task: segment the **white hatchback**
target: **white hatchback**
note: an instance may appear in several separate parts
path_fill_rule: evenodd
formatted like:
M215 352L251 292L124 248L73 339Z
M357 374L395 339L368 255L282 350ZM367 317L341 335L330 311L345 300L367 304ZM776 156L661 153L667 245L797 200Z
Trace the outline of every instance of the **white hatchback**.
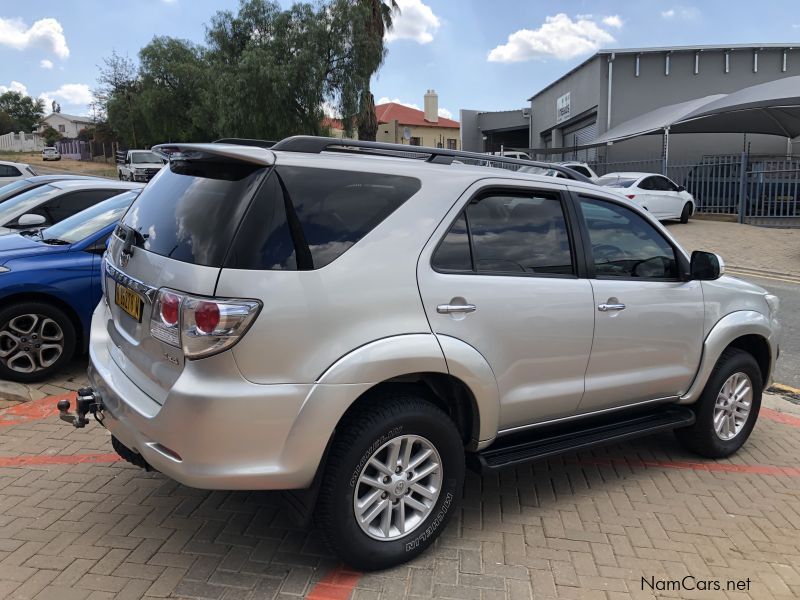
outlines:
M695 203L693 196L684 188L663 175L635 172L620 172L606 174L595 181L597 185L613 188L626 196L629 200L647 210L660 220L677 219L686 224L694 213Z

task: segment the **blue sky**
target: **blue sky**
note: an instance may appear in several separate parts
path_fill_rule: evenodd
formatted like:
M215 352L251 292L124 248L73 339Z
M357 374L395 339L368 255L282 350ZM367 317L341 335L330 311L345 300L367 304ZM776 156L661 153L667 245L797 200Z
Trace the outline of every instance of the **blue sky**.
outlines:
M796 0L775 0L755 4L750 0L707 0L692 2L649 1L397 0L402 9L388 43L388 57L372 85L376 100L389 99L420 106L426 89L436 88L442 113L458 118L458 109L502 110L523 107L528 97L600 48L739 43L792 43L800 47L800 15ZM103 0L59 1L43 0L39 2L0 2L0 91L15 89L61 102L63 112L88 114L89 91L96 86L97 66L112 50L132 56L155 35L167 35L203 42L204 25L217 10L237 7L237 0L131 0L127 2Z

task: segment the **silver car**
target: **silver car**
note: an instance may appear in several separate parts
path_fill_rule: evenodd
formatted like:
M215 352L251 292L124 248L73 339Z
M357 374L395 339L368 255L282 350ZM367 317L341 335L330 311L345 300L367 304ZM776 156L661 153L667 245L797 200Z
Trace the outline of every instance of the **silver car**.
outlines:
M654 218L613 191L590 184L570 170L566 180L451 162L484 156L439 149L416 148L427 160L390 155L406 146L301 137L259 147L255 142L161 146L171 160L136 199L114 234L104 261L104 297L93 316L89 388L80 391L75 413L62 401L62 418L82 427L92 411L111 433L114 447L127 460L198 488L292 490L286 503L300 514L312 514L329 545L351 566L368 570L386 567L416 557L435 540L460 505L465 466L488 471L669 429L691 450L710 458L733 454L749 437L778 354L777 298L750 284L723 275L722 259L704 251L688 256Z

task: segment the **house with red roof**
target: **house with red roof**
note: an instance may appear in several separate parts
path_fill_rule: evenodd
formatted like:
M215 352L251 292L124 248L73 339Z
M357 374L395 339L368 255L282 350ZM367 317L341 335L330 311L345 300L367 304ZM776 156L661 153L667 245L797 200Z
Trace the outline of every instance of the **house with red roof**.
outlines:
M459 122L438 115L438 96L434 90L428 90L424 97L424 111L395 102L383 103L375 106L376 115L379 126L376 136L377 141L423 146L447 148L456 150L461 148Z

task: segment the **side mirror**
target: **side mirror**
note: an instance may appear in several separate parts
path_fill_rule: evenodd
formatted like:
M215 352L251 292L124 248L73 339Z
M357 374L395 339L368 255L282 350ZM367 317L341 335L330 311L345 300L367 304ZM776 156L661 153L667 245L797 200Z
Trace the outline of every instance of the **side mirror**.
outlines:
M677 189L678 192L682 192L687 190L686 189L683 185L679 185Z
M35 227L43 225L46 223L46 219L43 215L32 213L24 214L18 218L17 223L18 227Z
M724 274L725 269L724 262L720 256L713 253L702 251L694 251L691 256L690 269L691 280L716 280Z

